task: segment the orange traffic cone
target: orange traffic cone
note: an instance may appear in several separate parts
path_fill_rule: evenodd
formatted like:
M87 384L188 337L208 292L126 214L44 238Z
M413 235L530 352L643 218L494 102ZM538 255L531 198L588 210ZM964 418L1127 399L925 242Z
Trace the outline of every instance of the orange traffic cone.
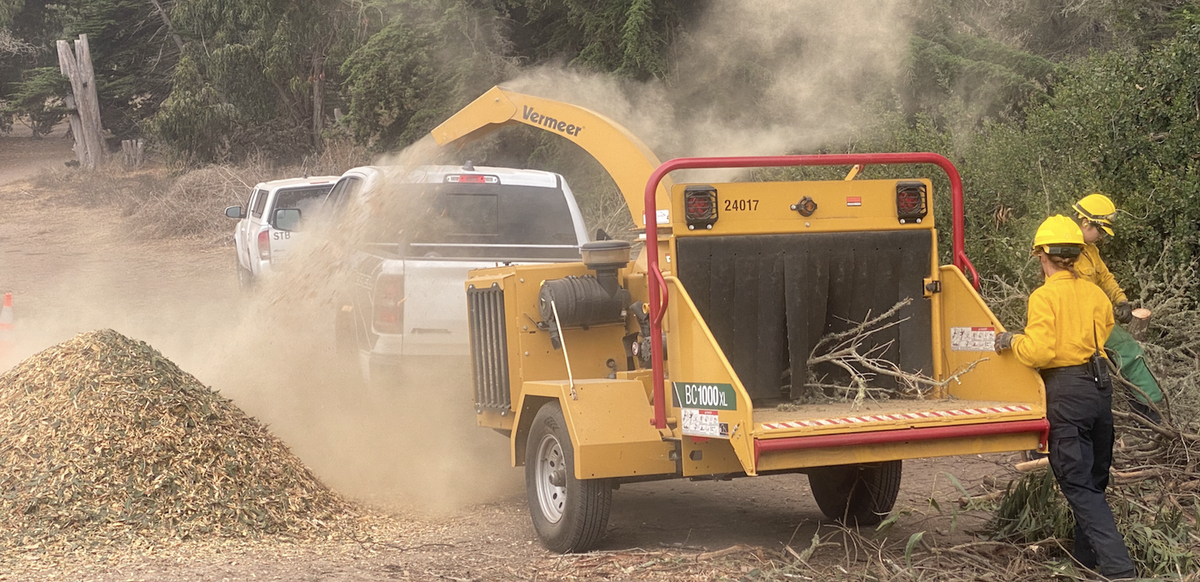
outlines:
M12 347L14 343L12 336L12 332L14 325L14 318L12 304L12 293L6 291L3 306L0 310L0 357L4 356Z

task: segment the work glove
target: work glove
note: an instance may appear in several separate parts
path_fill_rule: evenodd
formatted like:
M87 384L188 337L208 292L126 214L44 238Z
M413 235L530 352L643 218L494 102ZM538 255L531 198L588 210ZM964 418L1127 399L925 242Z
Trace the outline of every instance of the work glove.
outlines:
M998 332L995 337L994 350L999 354L1008 349L1011 349L1012 345L1012 341L1014 334L1011 332Z
M1114 305L1114 316L1117 321L1123 324L1127 324L1131 322L1133 317L1132 313L1133 307L1131 303L1127 301Z

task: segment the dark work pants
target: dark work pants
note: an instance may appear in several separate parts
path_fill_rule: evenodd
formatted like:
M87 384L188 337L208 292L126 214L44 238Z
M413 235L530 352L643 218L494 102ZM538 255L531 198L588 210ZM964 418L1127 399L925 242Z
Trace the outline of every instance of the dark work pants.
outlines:
M1114 434L1112 410L1112 389L1100 390L1084 365L1042 370L1046 387L1048 415L1051 430L1049 460L1056 479L1075 517L1075 535L1073 557L1084 566L1097 569L1107 578L1130 578L1135 576L1134 566L1105 497L1112 457Z
M1161 425L1162 423L1162 419L1160 414L1148 405L1138 401L1133 397L1129 397L1128 402L1131 411L1156 424Z

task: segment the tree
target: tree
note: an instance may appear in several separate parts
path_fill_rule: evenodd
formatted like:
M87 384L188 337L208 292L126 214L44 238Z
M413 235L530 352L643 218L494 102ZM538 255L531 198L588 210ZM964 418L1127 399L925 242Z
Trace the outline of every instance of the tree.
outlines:
M157 104L169 89L170 73L177 55L175 46L167 42L152 5L144 0L65 0L57 3L35 2L15 2L9 5L9 11L0 13L10 17L14 32L39 49L34 52L27 52L13 62L0 65L0 96L9 99L8 112L33 118L35 126L60 121L45 116L53 108L45 105L63 97L63 93L37 93L58 89L56 52L50 49L58 39L74 39L80 34L87 34L91 45L103 126L119 138L141 136L141 123L153 114Z
M544 0L510 0L501 6L512 15L512 37L516 53L534 62L565 58L570 65L640 80L667 77L671 72L667 55L676 34L687 20L686 15L700 14L708 3L700 0L568 0L564 2L551 2Z
M0 108L0 115L10 121L14 115L23 117L28 121L33 137L39 137L49 134L57 124L65 118L67 111L63 98L70 90L70 84L57 67L26 70L24 81L18 83Z
M377 149L385 150L405 146L419 138L463 105L510 76L516 70L515 63L508 55L509 44L497 26L498 13L489 6L475 7L462 0L400 0L387 3L388 15L384 27L347 58L341 70L346 79L345 92L350 101L347 122L357 139L374 144Z
M170 10L170 19L185 45L184 55L189 61L188 69L174 74L172 89L154 123L157 135L172 149L177 157L210 161L218 154L237 157L259 149L283 155L296 154L318 147L331 104L327 98L328 72L338 70L337 63L329 63L330 55L349 52L342 45L354 44L363 32L354 25L360 21L361 5L341 0L294 2L283 0L196 0L176 3ZM215 137L207 128L185 126L189 122L208 122L219 109L218 117L231 128L218 141L202 143L186 136L190 133Z

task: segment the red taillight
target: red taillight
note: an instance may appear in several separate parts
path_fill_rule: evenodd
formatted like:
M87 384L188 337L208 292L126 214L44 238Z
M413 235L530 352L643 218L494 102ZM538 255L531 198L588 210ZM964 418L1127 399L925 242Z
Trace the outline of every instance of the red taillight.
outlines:
M717 191L710 186L689 186L685 188L684 201L685 218L690 231L700 227L710 230L717 219Z
M260 260L268 261L271 259L271 255L269 235L269 231L265 230L260 232L257 238L259 255Z
M928 213L927 193L925 184L921 182L909 181L897 182L896 193L897 216L901 224L911 221L920 222Z
M712 201L706 197L693 196L686 200L686 211L688 218L695 219L710 216L712 211Z
M402 333L403 329L403 305L405 298L403 276L393 275L381 275L376 282L374 290L374 310L373 325L376 332L393 334Z

